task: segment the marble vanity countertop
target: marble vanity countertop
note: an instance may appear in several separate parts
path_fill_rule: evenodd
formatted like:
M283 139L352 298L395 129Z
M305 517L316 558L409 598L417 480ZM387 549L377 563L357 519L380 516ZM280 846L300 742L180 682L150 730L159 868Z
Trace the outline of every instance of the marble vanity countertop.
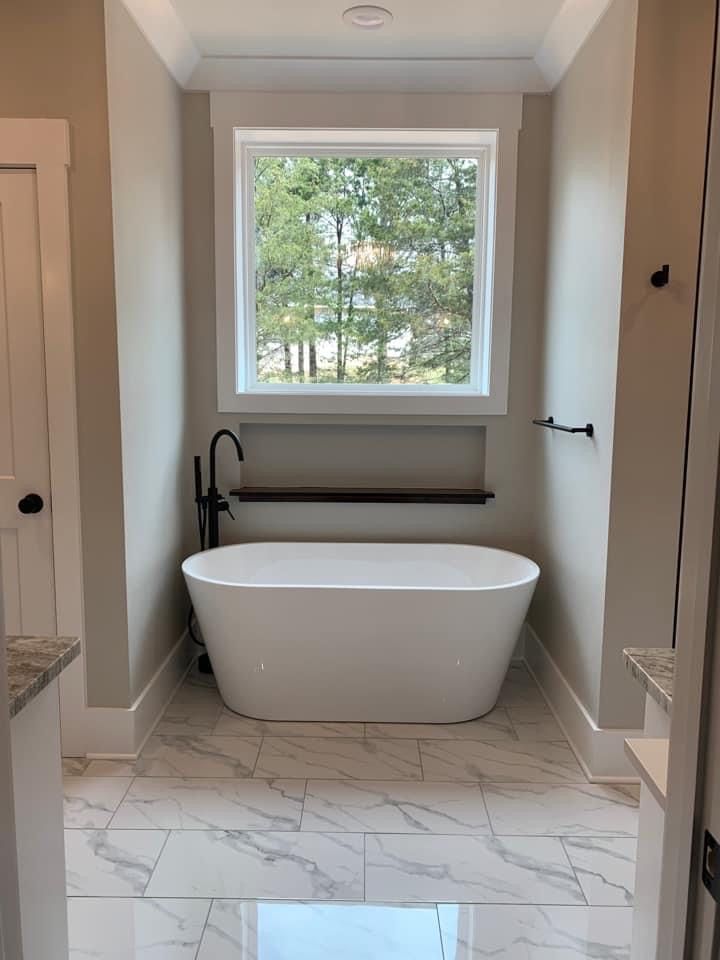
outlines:
M675 650L670 648L627 648L623 651L626 666L633 676L656 702L670 715L672 709L673 687L675 660Z
M6 651L10 716L14 717L59 675L80 654L80 642L78 638L53 637L8 637Z

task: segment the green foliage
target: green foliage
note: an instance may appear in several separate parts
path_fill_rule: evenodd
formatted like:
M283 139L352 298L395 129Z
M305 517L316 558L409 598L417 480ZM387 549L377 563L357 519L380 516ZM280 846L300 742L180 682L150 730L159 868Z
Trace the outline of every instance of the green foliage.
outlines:
M256 247L256 312L258 379L262 382L297 381L402 384L467 383L470 375L477 161L466 159L383 157L262 157L255 162Z

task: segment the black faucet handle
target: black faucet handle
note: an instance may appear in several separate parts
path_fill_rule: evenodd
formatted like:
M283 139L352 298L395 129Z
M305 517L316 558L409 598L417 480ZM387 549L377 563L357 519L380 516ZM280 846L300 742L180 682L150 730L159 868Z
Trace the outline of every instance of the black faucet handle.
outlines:
M217 508L218 512L227 512L233 520L235 519L234 515L233 515L229 501L222 494L218 494L217 503Z

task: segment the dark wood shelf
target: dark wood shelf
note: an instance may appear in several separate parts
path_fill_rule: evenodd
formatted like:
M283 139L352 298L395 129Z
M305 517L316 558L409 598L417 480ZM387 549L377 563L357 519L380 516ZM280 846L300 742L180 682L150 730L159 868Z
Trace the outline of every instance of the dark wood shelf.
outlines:
M236 489L230 491L230 496L242 502L297 502L352 503L389 503L484 504L489 500L494 499L494 493L480 489L466 488L412 488L332 487L255 487L249 486Z

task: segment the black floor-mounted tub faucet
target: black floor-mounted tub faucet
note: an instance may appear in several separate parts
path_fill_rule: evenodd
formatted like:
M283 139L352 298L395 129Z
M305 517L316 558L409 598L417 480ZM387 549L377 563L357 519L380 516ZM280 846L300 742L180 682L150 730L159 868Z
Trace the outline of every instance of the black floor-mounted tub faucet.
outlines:
M229 511L229 502L217 491L216 480L216 450L218 442L222 437L227 436L234 444L239 462L244 462L244 453L237 435L228 429L221 429L215 433L210 443L209 458L210 478L207 499L208 548L212 549L219 546L219 512Z

